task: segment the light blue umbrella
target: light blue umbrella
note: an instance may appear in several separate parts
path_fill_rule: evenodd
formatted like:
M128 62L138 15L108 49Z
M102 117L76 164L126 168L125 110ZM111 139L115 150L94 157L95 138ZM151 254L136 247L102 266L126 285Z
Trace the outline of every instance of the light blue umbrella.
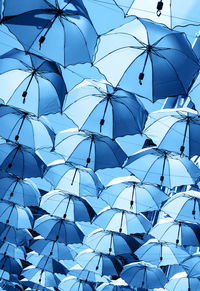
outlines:
M149 234L151 235L160 241L165 242L173 243L177 245L188 246L199 246L200 240L200 226L197 224L188 223L179 221L175 221L171 218L166 218L159 220L159 222L150 230Z
M12 50L4 54L0 58L0 82L3 92L2 92L4 100L7 105L11 105L34 114L38 117L45 114L60 112L66 91L66 87L62 75L60 67L55 63L47 60L34 54L31 54L27 52L16 49L12 49ZM9 83L10 78L12 82L9 86L9 90L5 83ZM20 6L24 4L25 6L25 0ZM8 3L6 0L6 6Z
M59 285L59 290L66 291L64 290L73 291L77 290L80 291L94 291L96 290L92 284L84 281L85 280L80 280L74 276L68 276L64 279L63 279Z
M154 143L159 147L157 148L166 149L169 151L173 151L178 153L187 155L190 158L194 156L200 154L199 147L199 139L198 139L200 132L200 120L199 116L196 111L188 108L183 108L179 109L165 109L151 113L146 124L144 132L148 137L152 139Z
M52 287L48 287L48 288L41 285L28 280L25 278L21 280L22 283L25 288L26 286L26 290L36 290L40 291L38 290L43 291L52 291L56 290Z
M92 271L89 271L81 267L81 266L77 264L70 268L69 271L68 275L71 275L76 277L81 280L83 280L87 282L108 282L108 277L106 276L102 276Z
M134 94L125 91L119 88L114 88L108 82L89 79L83 81L71 90L66 96L64 107L64 113L82 130L87 130L101 134L113 138L121 137L127 135L141 134L145 124L147 116L147 112L138 98ZM80 110L82 114L77 114Z
M176 273L174 276L173 275L165 286L165 288L169 291L190 290L191 291L199 290L200 286L200 279L198 278L194 278L187 275L187 273L183 272L179 273Z
M190 160L186 157L170 151L158 149L155 147L150 148L145 148L137 152L128 159L124 166L126 168L143 182L147 182L164 186L171 188L178 186L184 185L195 184L199 176L200 172L199 168Z
M124 279L125 283L126 281L131 288L135 287L149 289L158 288L162 287L163 288L167 281L166 277L162 270L156 266L142 261L140 262L132 263L124 266L122 271L121 274L122 279Z
M17 4L13 5L13 1L7 0L3 12L3 22L22 44L26 51L36 52L46 58L51 59L65 66L81 63L91 62L97 38L96 32L83 5L82 1L59 0L59 1L54 0L46 1L41 0L36 2L31 0L27 6L26 1L23 0L19 8ZM59 41L55 41L55 39L59 39Z
M9 174L5 172L1 171L0 174L0 198L23 206L38 206L40 201L40 193L36 185L29 179L22 179L14 175Z
M148 232L151 228L152 226L148 219L144 216L141 214L136 214L127 211L114 208L108 209L110 208L105 208L93 219L93 223L99 226L105 230L113 231L123 233L127 235L139 233L144 233Z
M101 229L97 229L92 232L85 238L84 243L92 249L97 252L102 253L113 255L116 255L131 254L140 246L139 242L132 236L110 231L106 231Z
M91 168L95 171L99 169L112 168L117 167L121 167L126 158L126 155L121 148L119 144L115 141L107 137L87 131L79 131L75 129L69 129L61 132L57 134L55 144L55 151L60 154L63 155L66 161L81 165L87 167Z
M112 281L108 283L104 283L97 287L97 291L129 291L134 290L134 289L128 286L127 283L120 278L121 279L116 280L112 280Z
M44 175L44 178L56 189L64 190L69 192L75 195L83 197L92 196L97 197L99 193L103 188L103 186L98 177L93 170L84 167L69 163L57 160L48 165Z
M0 254L0 269L2 269L11 274L15 274L20 275L23 269L22 264L20 260L16 258L13 258L9 256L2 254Z
M200 192L192 190L188 190L190 191L182 192L178 193L169 198L167 202L165 203L161 209L161 211L162 211L172 217L173 219L178 220L187 221L195 223L200 223Z
M198 60L191 47L189 42L184 34L169 29L165 26L153 22L149 20L136 17L129 22L101 36L98 44L98 48L94 64L105 76L109 82L111 82L113 86L117 86L128 91L133 92L154 102L159 99L163 99L169 97L181 95L186 96L190 87L198 72L199 68Z
M136 250L135 254L139 259L143 261L148 262L154 265L161 266L180 264L183 260L189 256L189 253L182 247L176 245L172 243L168 243L160 242L154 239L150 239L152 240L149 240L138 249Z
M1 223L0 224L0 240L5 242L5 241L16 245L19 246L28 246L32 237L32 236L28 230L26 229L18 229L9 225Z
M150 211L159 210L162 202L168 199L168 196L155 185L141 183L140 180L133 176L126 177L120 177L112 180L107 186L100 194L100 198L107 202L112 208L116 208L124 210L135 213Z
M45 210L52 215L54 215L61 218L70 220L71 221L91 221L96 214L95 212L89 203L84 198L78 197L73 195L68 192L59 190L53 190L44 195L41 200L40 207Z
M199 252L198 252L194 254L185 259L181 264L181 265L186 271L189 277L199 278L200 276L199 274L200 270L200 256Z
M1 254L6 255L15 259L20 259L25 260L25 257L26 251L24 247L25 246L17 246L14 244L8 243L10 242L4 241L6 242L1 242L0 245L0 252Z

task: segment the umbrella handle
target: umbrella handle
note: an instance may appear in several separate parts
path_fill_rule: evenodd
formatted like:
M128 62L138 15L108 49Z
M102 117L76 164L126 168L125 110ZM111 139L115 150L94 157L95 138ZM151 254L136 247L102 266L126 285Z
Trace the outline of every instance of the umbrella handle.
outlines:
M161 11L163 7L163 3L162 0L160 0L157 4L157 12L156 13L159 18L161 15Z

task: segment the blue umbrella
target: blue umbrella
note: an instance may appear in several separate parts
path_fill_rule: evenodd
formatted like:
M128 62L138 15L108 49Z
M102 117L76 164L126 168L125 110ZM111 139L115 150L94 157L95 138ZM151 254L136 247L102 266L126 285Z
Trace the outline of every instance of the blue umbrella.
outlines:
M62 260L73 260L76 255L76 252L68 246L67 247L64 243L60 243L56 241L52 241L45 239L44 239L41 237L35 237L32 241L29 247L32 250L42 255L50 256L52 258L59 261Z
M56 137L55 146L55 151L58 153L63 155L66 161L78 164L87 167L91 168L95 171L99 169L112 168L117 167L121 167L123 163L126 158L126 155L121 148L117 142L107 137L87 131L81 131L79 132L75 129L70 129L65 131L61 131Z
M53 240L51 241L56 241L67 244L80 243L82 242L84 236L82 232L74 222L72 222L62 219L58 217L54 217L49 215L43 215L43 216L39 218L35 221L34 230L39 233L46 239Z
M18 274L18 276L21 272L23 268L20 260L15 258L15 259L6 255L2 254L0 254L0 269L2 269L9 273L14 274Z
M143 182L147 182L164 186L171 188L178 186L184 185L195 184L199 176L200 172L199 168L191 161L187 157L171 152L153 147L154 148L145 148L137 152L129 158L125 164L125 168L126 168Z
M162 287L163 288L167 281L165 275L161 269L156 266L142 261L143 262L138 262L129 264L124 266L123 270L121 273L121 277L126 281L131 288L135 287L149 289L158 288Z
M197 224L188 223L179 221L174 221L174 220L170 218L160 219L159 222L150 230L149 234L151 235L160 241L166 242L173 243L177 245L188 246L199 246L200 240L200 226Z
M17 290L23 290L23 288L21 284L20 283L16 283L11 281L3 280L1 280L0 287L1 289L0 290L14 291Z
M18 228L18 229L29 228L31 229L33 224L33 216L29 208L27 207L23 207L19 205L15 204L11 202L5 201L0 201L0 222L4 223L11 226Z
M198 278L194 278L189 276L184 272L180 272L182 273L176 273L174 276L173 275L165 286L167 290L172 291L187 290L196 291L194 290L199 290L200 286L200 279Z
M87 130L108 136L111 138L115 138L127 135L141 134L145 124L147 116L147 112L134 94L125 91L119 88L115 88L106 82L94 80L85 80L75 87L67 94L64 106L64 113L82 130ZM76 113L81 110L81 115Z
M168 199L168 196L156 186L154 185L141 183L140 180L133 176L129 176L127 177L117 178L112 180L107 186L100 194L100 198L107 202L112 208L116 208L136 213L144 212L148 211L159 210L162 202Z
M78 197L73 195L68 192L59 190L54 190L44 195L41 200L40 207L45 210L52 215L58 216L59 217L65 219L65 218L71 221L91 221L92 219L96 214L95 212L88 202L84 198Z
M28 147L35 149L41 149L45 148L52 149L54 140L54 135L50 128L49 129L47 125L40 121L32 115L27 112L20 110L8 106L0 105L0 121L2 125L0 132L0 136L4 138L13 142L17 142Z
M185 269L187 274L188 274L189 277L199 278L200 266L200 255L197 251L197 253L193 254L184 260L181 264L181 266Z
M98 177L91 169L76 165L69 163L64 163L58 160L48 165L44 175L44 177L55 189L66 190L75 195L83 197L92 196L96 197L103 188L103 186Z
M16 246L15 244L11 244L11 243L4 241L6 242L0 242L0 253L4 255L8 255L8 256L13 258L16 259L20 259L25 260L25 257L26 251L24 247L25 246Z
M0 174L0 198L23 206L38 206L40 201L40 193L38 189L34 183L29 179L22 179L14 175L9 174L5 172L1 171Z
M46 166L42 160L40 158L35 152L34 150L28 147L23 146L17 143L7 142L3 140L0 140L0 169L6 170L6 171L11 173L22 178L25 178L42 176Z
M114 280L108 283L104 283L97 287L97 291L129 291L134 290L134 289L130 287L120 278L120 279L114 281Z
M105 230L113 231L123 233L127 235L138 233L144 233L148 232L151 228L152 226L151 224L146 217L141 214L136 214L127 211L114 208L112 209L105 208L105 209L100 212L93 220L93 223L99 226Z
M135 254L139 259L143 261L148 262L154 265L161 266L180 264L183 260L189 256L189 253L182 247L176 245L172 243L166 243L160 242L154 239L151 239L144 244L138 249L136 250Z
M5 81L9 82L9 79L13 79L12 85L8 90L7 86L3 86L5 92L3 92L5 102L9 105L12 105L29 112L33 113L37 116L53 113L60 112L64 99L66 88L61 71L58 65L34 54L31 54L17 49L13 49L0 57L0 83L5 84ZM6 6L8 3L6 0Z
M75 276L68 276L64 279L63 279L59 285L59 290L63 290L64 291L66 290L71 291L75 290L82 291L95 291L96 289L89 283L82 280L77 279Z
M129 235L129 236L122 233L119 233L110 231L106 231L101 229L97 229L92 232L85 238L84 243L92 249L97 252L102 253L113 255L116 255L131 254L140 246L139 242L133 237Z
M154 112L150 114L144 132L148 137L152 139L155 144L160 148L186 155L190 158L196 155L200 155L199 146L199 139L198 139L200 132L200 120L199 116L195 110L184 108L179 109L166 109Z
M14 227L10 226L6 224L0 223L0 240L6 242L4 241L12 243L18 246L28 246L30 241L32 238L32 236L28 230L24 229L18 229Z
M164 212L173 218L173 219L178 220L187 221L195 223L200 223L200 217L199 219L200 213L200 192L192 190L188 190L190 191L182 192L178 193L169 198L167 202L165 203L161 209Z
M99 42L94 65L106 76L107 80L113 84L113 86L118 86L123 89L132 92L149 99L154 102L159 99L163 99L169 96L187 95L189 89L198 72L199 68L198 60L191 47L185 35L167 28L166 26L154 23L149 20L136 17L129 22L101 36Z
M26 290L33 290L48 291L53 291L56 290L52 287L50 287L48 288L41 285L28 280L25 278L21 280L23 286L26 287Z
M111 276L112 275L114 276L118 276L122 270L122 266L118 259L114 256L110 255L106 255L101 253L96 253L92 250L90 249L86 249L78 254L75 259L75 261L85 269L89 271L91 271L97 273L102 276L105 275Z
M96 282L94 283L101 282L106 282L109 280L104 276L102 276L92 271L89 271L84 268L81 267L81 266L77 264L70 268L68 275L71 275L76 277L81 280L83 280L87 282Z
M3 12L3 19L2 21L23 45L26 51L34 51L65 66L71 65L73 64L91 62L97 38L96 32L83 5L82 1L73 0L61 1L52 0L48 1L40 0L36 2L31 0L28 5L23 0L19 8L16 2L13 6L13 1L7 0ZM55 37L59 39L59 41L55 41Z

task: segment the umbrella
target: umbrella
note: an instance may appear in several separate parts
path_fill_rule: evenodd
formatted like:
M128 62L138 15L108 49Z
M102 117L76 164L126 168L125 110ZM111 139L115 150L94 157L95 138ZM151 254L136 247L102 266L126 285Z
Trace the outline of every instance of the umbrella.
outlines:
M147 116L147 112L144 108L142 104L133 93L127 92L119 88L114 88L107 82L92 80L85 80L75 87L67 94L64 106L64 113L82 130L87 130L108 136L115 139L115 138L127 135L141 134L145 124ZM76 113L81 110L81 115Z
M17 107L26 111L31 112L37 116L53 113L60 112L64 99L66 88L60 68L56 63L49 61L34 54L28 53L27 51L23 51L16 49L11 50L0 57L0 85L2 82L2 87L4 100L7 104ZM8 86L3 86L9 79L13 80L11 85L8 91ZM22 1L19 7L24 7ZM8 2L6 2L7 7Z
M34 283L47 287L57 287L60 282L60 280L57 274L55 273L49 272L45 270L39 269L32 265L27 267L26 267L21 274L23 276Z
M193 254L184 260L181 264L181 265L186 271L189 277L199 278L200 276L199 277L200 267L200 254L198 253L194 253L196 254Z
M64 163L58 160L53 162L48 165L44 175L44 177L55 189L66 190L75 195L80 196L92 196L96 197L103 188L103 186L98 177L91 169L69 163Z
M199 116L196 111L191 109L185 108L179 109L165 109L151 113L149 116L149 120L147 121L146 126L144 133L150 138L151 138L158 148L165 149L189 156L189 159L195 155L200 155L199 146L199 139L198 139L200 132L200 120Z
M200 286L200 279L198 278L193 278L188 276L185 272L180 272L182 273L176 273L174 276L173 275L165 286L168 291L172 291L187 290L196 291L194 290L199 290Z
M32 251L33 250L41 255L49 256L54 259L59 261L62 260L73 260L76 255L76 252L69 247L62 243L60 243L56 241L52 241L39 237L35 237L32 241L29 247Z
M58 242L67 244L80 243L82 242L84 236L82 232L74 222L71 222L64 219L58 218L60 217L55 217L48 215L43 215L35 221L34 230L39 233L46 239L48 239L52 241L58 241Z
M198 72L199 68L198 60L191 47L185 35L185 34L174 31L160 24L156 24L149 20L136 17L129 22L101 36L99 42L94 65L105 75L107 79L113 86L117 86L128 91L133 92L154 102L159 99L163 99L169 97L181 95L186 96Z
M169 215L174 219L179 220L200 223L200 217L199 219L200 213L200 192L192 190L189 191L183 192L181 192L176 194L169 198L169 200L165 203L161 209L164 212Z
M0 201L0 222L4 223L11 226L15 227L19 229L28 228L32 228L33 222L33 216L29 208L18 205L7 201Z
M123 267L123 271L121 272L121 276L124 281L127 282L130 287L135 287L148 289L164 287L164 286L167 281L165 275L161 269L156 266L142 261L142 262L131 263Z
M73 195L68 192L59 190L54 190L44 195L41 200L40 207L45 210L52 215L54 215L65 219L65 218L71 221L91 221L92 219L96 214L92 207L90 205L84 198L78 197Z
M181 156L173 152L170 152L166 150L157 149L155 146L151 148L145 148L137 152L129 158L125 164L125 168L126 168L139 178L143 182L147 182L157 184L171 188L178 186L184 185L195 184L199 176L200 172L196 165L185 156Z
M42 176L46 166L42 160L40 158L35 152L34 150L28 147L23 146L17 143L9 142L3 141L5 140L0 140L0 169L6 170L8 172L18 176L22 178L26 178Z
M23 268L20 260L15 258L15 259L6 255L2 254L0 254L0 269L2 269L9 273L14 274L18 274L18 276L21 272Z
M151 224L146 217L141 214L136 214L127 211L114 208L111 209L105 208L93 219L93 223L99 226L105 230L113 231L123 233L127 235L138 233L144 233L148 232L151 228L152 226Z
M48 1L40 0L36 2L33 0L29 1L29 6L23 0L19 8L17 4L13 5L13 1L7 0L3 12L3 19L2 21L23 45L26 51L36 52L65 66L81 63L91 62L97 38L96 32L83 5L82 1L73 0L61 1L52 0ZM56 37L60 41L55 41Z
M116 280L112 280L112 281L108 283L104 283L97 287L97 291L129 291L134 290L134 289L128 286L125 281L120 278L121 279Z
M13 258L16 259L20 259L25 260L25 254L26 252L24 246L17 246L14 244L8 243L10 242L4 241L6 242L0 242L0 253L4 255L8 255L8 256Z
M156 186L149 184L141 183L140 180L133 176L128 176L130 177L125 177L113 179L107 186L100 194L100 198L107 202L112 208L116 208L136 213L144 212L148 211L159 210L162 202L168 199L168 196Z
M79 132L75 129L69 129L61 132L57 134L55 144L55 151L60 154L63 155L66 161L82 165L83 166L91 168L95 171L99 169L112 168L117 167L121 167L123 163L126 158L126 155L121 148L117 142L107 137L97 134L92 133L88 131L81 131Z
M64 291L66 290L71 291L75 290L82 291L95 291L96 289L89 283L82 280L80 280L73 276L68 276L64 279L63 279L59 285L59 290L63 290Z
M177 245L188 246L199 246L200 240L200 226L197 224L188 223L179 221L180 222L172 220L174 219L169 218L165 218L160 220L159 221L150 231L149 234L151 235L160 241L166 242L173 243Z
M29 231L25 229L18 229L14 227L10 226L6 224L0 223L0 240L6 242L12 243L18 246L28 246L30 241L32 238L32 237Z
M95 272L86 270L87 269L83 269L80 265L76 264L71 268L70 269L68 274L76 277L81 280L83 280L89 282L107 282L108 280L107 281L106 277L100 275Z
M183 247L175 245L176 244L170 243L166 243L160 242L154 239L151 239L144 244L138 249L136 250L135 254L139 259L143 261L148 262L154 265L161 266L180 264L183 260L189 256L189 254Z
M111 276L109 275L118 276L122 270L122 268L121 264L118 259L114 256L100 253L96 253L92 250L90 249L86 249L78 254L75 259L75 261L85 269L89 271L91 271L97 273L102 276L106 275Z
M22 179L14 175L1 171L0 174L0 198L26 207L27 206L37 206L39 205L40 197L40 193L38 189L34 183L29 179Z
M33 290L48 291L52 291L56 290L52 287L47 288L41 285L28 280L25 278L21 280L21 281L23 285L23 286L27 287L26 290Z
M26 260L36 267L36 268L40 269L53 273L58 273L63 274L65 275L68 271L66 267L60 263L53 259L48 256L42 255L40 255L33 251L33 252L28 253L27 256Z
M132 236L110 231L106 231L101 229L97 229L92 232L85 238L84 243L92 249L97 252L102 253L113 255L116 255L131 254L140 246L139 242L133 237Z

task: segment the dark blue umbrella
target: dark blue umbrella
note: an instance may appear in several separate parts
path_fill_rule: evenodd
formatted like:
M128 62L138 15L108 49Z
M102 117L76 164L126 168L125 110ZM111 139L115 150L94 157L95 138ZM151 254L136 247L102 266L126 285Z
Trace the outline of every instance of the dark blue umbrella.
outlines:
M2 269L9 273L14 274L18 274L18 276L21 272L23 268L20 260L19 259L15 259L9 256L2 254L0 254L0 269Z
M4 85L3 87L5 91L3 94L5 102L9 105L12 105L26 111L34 113L37 116L53 113L60 112L66 92L66 87L59 66L55 63L42 58L34 54L31 54L17 49L13 49L0 57L0 81L5 82L5 80L13 79L12 85L7 91Z
M84 167L69 163L65 163L58 160L48 165L44 175L44 177L55 189L66 190L75 195L83 197L92 196L97 197L99 193L103 188L103 186L98 177L93 170Z
M0 169L2 169L6 171L22 178L37 177L42 176L46 167L44 163L40 158L35 152L34 150L28 147L23 146L17 143L9 142L3 141L5 140L0 140Z
M34 183L29 179L22 179L14 175L9 174L5 172L1 171L0 174L0 198L11 202L19 204L23 206L38 206L40 201L40 193L38 189Z
M49 1L43 0L30 0L28 6L25 0L22 0L19 6L17 2L13 4L13 1L7 0L3 12L3 19L2 21L23 45L26 51L34 51L65 66L81 63L91 62L97 38L97 34L90 20L82 1L73 0L59 1L54 0ZM56 37L60 41L55 41Z
M111 138L115 138L127 135L141 134L145 124L147 116L147 112L138 98L134 94L125 91L119 88L113 88L110 83L94 80L85 80L72 89L66 96L66 100L64 106L64 113L82 130L87 130L108 136ZM81 109L81 115L76 113Z
M126 158L126 155L121 148L117 142L107 137L87 131L80 131L80 132L75 129L70 129L65 131L61 131L56 137L55 148L56 152L63 155L66 161L78 164L87 167L91 168L95 171L99 169L112 168L117 167L121 167L123 163Z
M0 240L5 242L6 241L14 244L18 246L28 246L32 237L32 236L28 230L24 229L18 229L14 227L10 226L6 224L0 223Z

